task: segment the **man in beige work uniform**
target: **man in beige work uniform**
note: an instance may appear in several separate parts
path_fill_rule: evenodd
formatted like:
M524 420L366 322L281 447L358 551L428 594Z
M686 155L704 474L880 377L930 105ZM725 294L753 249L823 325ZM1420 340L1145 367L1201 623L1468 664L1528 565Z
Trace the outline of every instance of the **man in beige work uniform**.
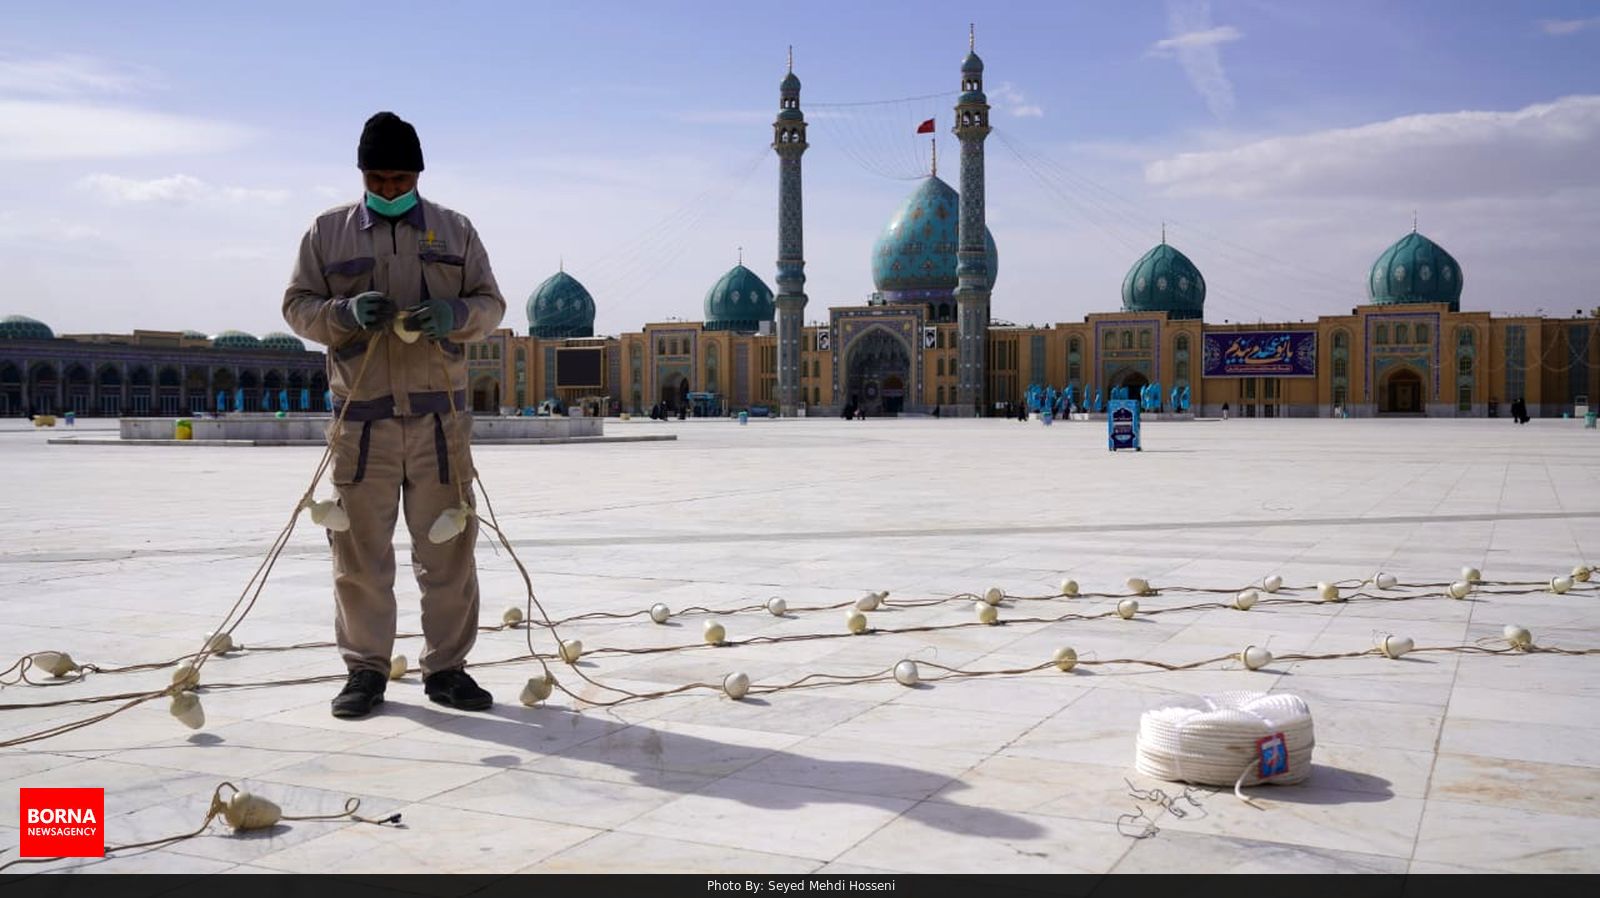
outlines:
M337 428L330 424L331 478L351 524L347 531L329 531L334 567L337 642L350 676L331 706L335 717L363 717L384 699L396 626L394 529L401 500L412 542L412 564L420 588L424 645L419 661L430 700L465 710L486 710L493 699L462 670L478 629L479 596L474 555L478 525L469 518L465 531L440 545L429 540L429 529L442 512L472 501L471 419L466 406L467 373L462 343L481 339L498 326L506 307L477 234L467 217L419 197L415 187L424 162L415 129L391 113L382 111L366 122L357 152L367 191L364 201L339 206L319 215L304 237L283 306L284 318L298 335L328 346L328 366ZM407 313L402 326L424 338L409 343L393 330L399 311Z

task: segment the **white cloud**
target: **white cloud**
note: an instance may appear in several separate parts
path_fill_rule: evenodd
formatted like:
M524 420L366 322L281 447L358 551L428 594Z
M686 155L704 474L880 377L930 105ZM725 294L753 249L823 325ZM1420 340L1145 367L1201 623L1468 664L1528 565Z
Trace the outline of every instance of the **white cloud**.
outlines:
M1539 20L1539 25L1546 34L1554 36L1564 36L1574 34L1592 28L1600 27L1600 16L1583 19L1560 20L1550 19Z
M60 55L55 57L28 59L0 56L0 93L64 97L88 94L125 94L156 85L156 79L152 73L142 68L118 67L90 57L71 55Z
M1155 43L1151 48L1151 55L1163 56L1175 54L1192 86L1205 100L1213 114L1221 118L1236 106L1233 86L1222 66L1219 45L1242 38L1242 33L1234 26L1216 26L1212 24L1209 3L1184 1L1169 4L1169 29L1171 36Z
M0 161L53 161L67 159L118 158L170 154L212 153L230 149L244 143L252 134L248 129L230 124L161 113L76 103L0 99Z
M181 174L149 180L132 179L98 172L79 180L79 187L114 205L151 203L170 205L192 205L213 203L234 204L241 203L278 205L288 198L288 191L220 186L212 185L192 176Z
M1009 82L1002 82L988 94L991 101L1003 111L1014 117L1044 117L1043 108L1036 104L1028 103L1024 94Z
M1211 46L1240 39L1243 35L1235 26L1218 26L1206 30L1190 32L1158 41L1152 47L1152 52L1161 53Z
M1357 127L1266 139L1214 151L1186 153L1152 162L1145 167L1145 180L1173 195L1259 196L1264 195L1345 195L1416 199L1452 199L1456 197L1534 194L1593 183L1593 161L1600 156L1600 95L1568 97L1511 111L1468 111L1411 115Z

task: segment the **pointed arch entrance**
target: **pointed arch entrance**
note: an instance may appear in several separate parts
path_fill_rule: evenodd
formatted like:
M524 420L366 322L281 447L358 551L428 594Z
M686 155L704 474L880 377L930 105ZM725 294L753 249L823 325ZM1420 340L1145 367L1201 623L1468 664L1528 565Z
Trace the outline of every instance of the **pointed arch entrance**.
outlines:
M873 327L851 343L845 360L847 392L845 401L857 403L867 416L897 415L905 408L910 391L907 386L911 379L911 352L905 342L884 327Z

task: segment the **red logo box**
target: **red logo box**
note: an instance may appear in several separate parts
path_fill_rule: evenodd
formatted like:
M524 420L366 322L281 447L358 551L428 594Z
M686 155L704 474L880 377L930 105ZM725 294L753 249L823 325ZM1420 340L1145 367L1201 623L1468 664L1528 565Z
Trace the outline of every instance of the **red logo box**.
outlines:
M105 853L104 820L104 788L21 788L19 794L20 857L103 857Z

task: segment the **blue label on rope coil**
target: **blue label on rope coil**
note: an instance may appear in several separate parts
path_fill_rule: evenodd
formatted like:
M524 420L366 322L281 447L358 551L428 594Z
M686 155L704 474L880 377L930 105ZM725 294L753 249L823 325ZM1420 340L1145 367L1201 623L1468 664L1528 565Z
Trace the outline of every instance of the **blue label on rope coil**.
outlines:
M1260 777L1264 779L1288 772L1288 759L1285 736L1281 731L1257 740L1260 761L1259 763Z

